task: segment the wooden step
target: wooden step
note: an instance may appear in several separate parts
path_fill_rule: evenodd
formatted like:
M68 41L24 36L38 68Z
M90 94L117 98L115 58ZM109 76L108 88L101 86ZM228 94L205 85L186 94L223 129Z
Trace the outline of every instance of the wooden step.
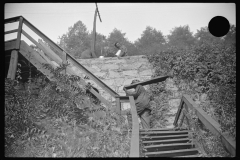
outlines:
M178 157L199 157L199 154L193 154L195 155L191 155L181 156L175 156Z
M195 147L194 143L192 146L192 143L175 143L171 144L164 144L156 145L144 146L144 150L147 152L165 151L174 150L186 149L195 148Z
M169 157L182 156L195 155L199 153L197 148L192 148L194 149L190 149L174 150L168 151L152 152L147 152L146 151L145 156L150 157Z
M170 135L168 136L172 135L175 135L188 134L188 132L192 132L187 130L185 131L158 131L144 132L140 132L141 135L155 136L166 135Z
M176 129L174 128L152 128L150 129L140 129L140 132L155 131L173 131Z
M161 140L149 141L145 141L141 142L145 145L158 144L163 144L178 143L185 143L191 141L189 138L183 138L181 139L175 139Z
M188 134L183 134L181 135L177 135L163 136L143 136L140 138L144 141L161 140L165 140L169 139L167 140L172 139L177 139L188 138Z

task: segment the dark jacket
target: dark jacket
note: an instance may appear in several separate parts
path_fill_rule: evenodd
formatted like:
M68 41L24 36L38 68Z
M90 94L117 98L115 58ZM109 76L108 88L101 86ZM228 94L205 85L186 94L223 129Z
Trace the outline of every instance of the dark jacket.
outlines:
M150 109L150 105L149 104L150 100L150 96L149 95L146 91L144 87L142 85L138 85L135 90L134 92L130 92L130 94L128 91L126 95L129 96L133 96L134 98L137 111L138 115L141 115L144 109L146 108Z

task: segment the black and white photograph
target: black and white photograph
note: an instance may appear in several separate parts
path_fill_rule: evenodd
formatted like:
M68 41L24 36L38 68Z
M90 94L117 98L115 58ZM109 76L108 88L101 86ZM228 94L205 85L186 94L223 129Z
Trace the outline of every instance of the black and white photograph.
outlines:
M4 3L5 84L4 123L4 157L28 158L43 157L53 158L118 157L175 157L179 158L192 157L236 157L236 3L230 2L177 2L85 2L51 2L39 3Z

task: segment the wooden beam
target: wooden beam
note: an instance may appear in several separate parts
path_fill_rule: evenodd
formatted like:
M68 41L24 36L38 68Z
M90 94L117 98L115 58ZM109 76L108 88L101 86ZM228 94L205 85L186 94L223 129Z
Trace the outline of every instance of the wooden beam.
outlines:
M114 98L119 98L120 103L124 102L128 102L129 104L130 100L129 102L129 97L127 96L117 96Z
M40 40L39 41L41 48L43 48L42 50L51 58L60 65L62 63L62 59L54 52ZM106 105L110 107L111 107L111 103L109 102L103 97L93 89L91 89L90 92L94 94L98 99ZM73 69L70 65L68 68L67 66L66 72L71 74L74 75L78 75ZM86 85L88 84L83 80L81 78L80 82L81 84Z
M14 40L6 41L5 44L5 51L15 49L16 43L16 39L12 39Z
M49 80L54 81L53 77L52 79L53 74L47 69L43 68L42 63L46 63L46 62L42 57L38 56L38 54L23 41L21 41L20 49L19 52L28 60L40 71L45 75L46 75ZM30 60L29 58L29 52L31 56Z
M157 77L150 80L148 80L134 84L126 86L125 87L126 89L130 89L134 88L138 85L142 85L142 86L151 84L160 82L164 81L168 78L170 77L168 76L160 76L162 77Z
M19 21L20 17L21 17L23 16L19 16L10 18L4 20L4 24L11 23Z
M21 35L22 31L23 19L24 18L20 17L19 22L18 31L16 45L16 49L19 49L20 47Z
M132 121L132 131L131 144L130 153L130 157L138 157L140 156L139 147L139 124L137 112L134 99L133 96L131 96L129 97L130 101L131 109L132 119L133 123Z
M181 119L178 127L181 127L183 122L185 118L185 114L183 112L182 114L182 118Z
M102 88L108 92L108 93L114 97L119 95L104 83L100 80L84 67L74 58L68 53L65 51L67 54L67 59L71 60L70 61L87 75ZM23 22L26 26L27 26L43 39L45 41L55 49L56 49L61 55L64 50L60 47L57 45L50 39L44 34L34 26L28 21L25 18Z
M175 119L173 124L176 128L178 125L177 124L179 117L181 113L182 108L184 101L183 103L183 99L182 97L178 108L178 109L177 113L175 117Z
M61 55L63 50L63 49L57 45L49 38L43 33L39 30L27 20L26 21L25 17L23 23L27 26L39 36L46 42L59 52Z
M13 29L15 30L12 30L4 32L5 36L7 34L18 32L18 29Z
M7 78L11 78L9 79L14 80L16 75L18 60L18 52L15 50L14 49L11 53L11 57L9 66Z

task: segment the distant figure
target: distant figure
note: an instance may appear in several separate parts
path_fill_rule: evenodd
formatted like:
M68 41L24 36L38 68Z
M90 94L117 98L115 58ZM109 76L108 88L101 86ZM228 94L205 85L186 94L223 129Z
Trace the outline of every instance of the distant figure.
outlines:
M81 53L81 57L79 58L83 59L86 59L97 58L96 55L94 55L90 49L89 49L85 50L85 51Z
M119 49L117 53L116 54L117 57L121 57L128 56L127 52L127 48L123 45L119 44L121 43L116 42L115 45L116 48Z

